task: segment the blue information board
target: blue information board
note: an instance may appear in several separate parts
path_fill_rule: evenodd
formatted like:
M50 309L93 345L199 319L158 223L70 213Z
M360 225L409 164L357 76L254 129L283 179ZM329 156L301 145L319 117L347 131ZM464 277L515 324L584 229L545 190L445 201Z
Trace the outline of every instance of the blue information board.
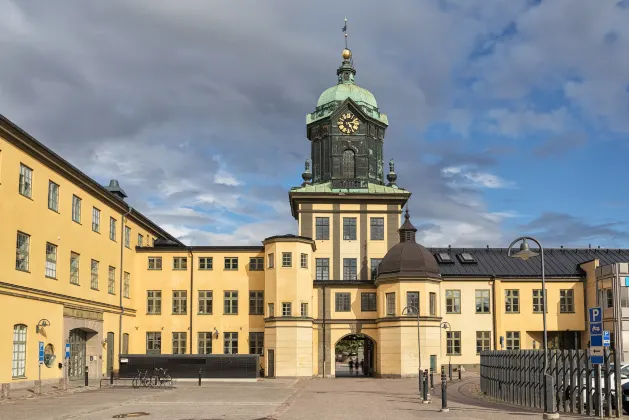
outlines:
M605 330L603 334L602 343L603 346L606 347L610 347L610 331Z
M44 342L40 341L39 340L38 353L39 364L43 364L44 362Z
M603 329L603 312L601 307L592 307L588 309L590 344L590 349L589 353L591 362L593 364L604 364Z
M68 359L70 358L70 344L68 343L66 343L65 350L65 358Z

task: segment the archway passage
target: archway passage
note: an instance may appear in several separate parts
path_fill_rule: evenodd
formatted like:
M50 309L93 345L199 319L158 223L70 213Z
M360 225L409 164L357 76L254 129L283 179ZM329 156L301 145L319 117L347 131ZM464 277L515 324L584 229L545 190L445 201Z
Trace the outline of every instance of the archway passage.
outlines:
M369 336L362 334L351 334L343 337L335 344L335 377L358 377L373 376L375 371L375 343Z

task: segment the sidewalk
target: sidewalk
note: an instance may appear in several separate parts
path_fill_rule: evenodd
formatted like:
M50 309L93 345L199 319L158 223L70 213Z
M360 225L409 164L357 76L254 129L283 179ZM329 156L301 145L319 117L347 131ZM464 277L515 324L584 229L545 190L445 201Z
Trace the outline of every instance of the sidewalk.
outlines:
M34 399L46 396L50 396L74 393L98 389L99 385L99 380L90 378L89 387L85 387L84 380L72 380L68 382L67 391L60 388L59 384L46 384L41 387L41 395L36 395L34 387L30 387L18 389L11 389L9 393L9 398L4 399L0 399L0 405L14 401L26 399Z

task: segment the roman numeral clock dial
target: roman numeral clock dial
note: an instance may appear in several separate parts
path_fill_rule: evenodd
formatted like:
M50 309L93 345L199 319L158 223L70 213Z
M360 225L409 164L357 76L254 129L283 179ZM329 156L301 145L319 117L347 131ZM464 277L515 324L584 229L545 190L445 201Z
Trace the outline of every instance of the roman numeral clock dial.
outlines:
M358 118L349 112L340 116L340 117L337 123L339 129L342 133L346 134L350 134L354 133L358 130L360 122Z

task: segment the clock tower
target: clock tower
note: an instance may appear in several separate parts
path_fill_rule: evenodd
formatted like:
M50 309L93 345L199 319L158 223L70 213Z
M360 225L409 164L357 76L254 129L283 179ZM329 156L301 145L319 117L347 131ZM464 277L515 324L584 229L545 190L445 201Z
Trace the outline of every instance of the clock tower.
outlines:
M347 188L354 189L367 188L369 183L383 185L383 142L388 123L387 116L379 111L377 103L373 94L355 83L356 70L353 65L352 52L347 48L342 51L343 61L337 71L337 84L324 91L320 96L314 111L307 115L307 138L311 141L312 182L318 184L331 182L331 188Z

